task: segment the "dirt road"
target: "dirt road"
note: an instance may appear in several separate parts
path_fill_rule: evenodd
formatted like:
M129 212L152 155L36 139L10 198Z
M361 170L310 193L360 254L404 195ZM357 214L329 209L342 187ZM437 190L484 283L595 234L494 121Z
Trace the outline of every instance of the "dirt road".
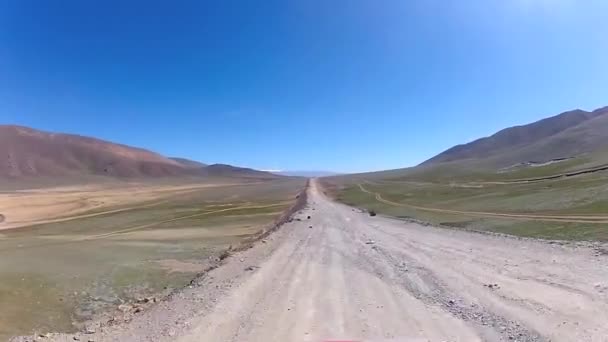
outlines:
M329 340L384 341L608 341L608 257L590 247L575 247L429 227L381 217L373 217L352 208L332 202L323 196L313 182L309 197L309 207L265 241L248 250L230 257L225 264L195 282L192 286L138 315L130 323L92 329L89 334L78 334L80 340L109 341L325 341ZM60 335L45 340L72 341L73 336Z

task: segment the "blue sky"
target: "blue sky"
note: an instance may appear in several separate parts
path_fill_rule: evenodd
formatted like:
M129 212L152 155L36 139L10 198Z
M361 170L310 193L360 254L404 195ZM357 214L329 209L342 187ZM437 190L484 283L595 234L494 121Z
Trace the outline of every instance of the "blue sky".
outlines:
M174 1L49 1L5 0L0 3L0 122L25 125L40 129L88 135L206 162L222 162L264 169L318 169L348 172L412 166L455 144L466 142L508 126L526 123L570 109L591 109L608 105L608 0L404 0Z

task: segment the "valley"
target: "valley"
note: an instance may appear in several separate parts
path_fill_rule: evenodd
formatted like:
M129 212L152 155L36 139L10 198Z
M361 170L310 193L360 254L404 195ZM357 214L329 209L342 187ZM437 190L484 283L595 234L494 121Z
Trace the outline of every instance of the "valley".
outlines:
M529 341L594 339L598 325L593 312L603 309L606 289L601 264L608 252L608 147L601 133L608 111L604 108L592 112L570 111L535 123L505 129L494 135L454 147L415 167L366 173L329 175L311 180L222 164L207 164L182 158L168 158L149 151L90 138L10 128L21 150L7 149L11 161L0 175L0 276L4 280L0 286L0 339L23 334L14 341L29 341L28 334L41 333L50 341L66 341L91 335L95 341L153 341L241 340L250 335L259 340L288 339L321 340L325 338L431 337L488 341L514 339ZM581 293L599 303L585 302L572 313L560 309L569 300L579 300ZM593 285L575 280L570 269L584 269ZM536 287L535 297L541 298L543 309L525 291L530 286ZM534 248L534 253L510 254L516 248ZM39 153L39 143L60 157ZM520 278L538 271L543 275L530 281ZM270 323L282 320L281 330ZM285 307L292 318L285 322ZM285 222L280 232L269 234Z
M608 153L603 136L598 133L607 127L604 123L608 116L608 109L602 108L592 112L571 111L530 124L505 129L491 136L449 149L416 167L368 173L323 178L327 191L339 201L387 215L460 229L553 240L608 241L608 173L607 169ZM565 145L562 136L571 141L584 141L583 145L575 143Z

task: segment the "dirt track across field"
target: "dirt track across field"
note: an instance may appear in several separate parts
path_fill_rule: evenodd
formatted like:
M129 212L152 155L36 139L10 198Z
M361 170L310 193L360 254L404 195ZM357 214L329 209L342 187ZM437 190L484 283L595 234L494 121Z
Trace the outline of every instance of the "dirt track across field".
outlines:
M361 191L373 195L377 201L390 205L395 206L407 207L419 210L451 214L479 217L503 218L553 222L587 223L608 224L608 216L602 215L551 215L529 214L505 213L484 212L472 211L451 210L447 209L427 207L391 201L383 198L381 194L366 189L362 184L358 184Z
M81 341L218 341L325 341L329 340L386 341L608 341L608 257L591 246L558 244L429 227L378 216L372 217L356 209L331 201L322 195L313 181L309 194L309 206L295 216L295 220L252 248L232 256L220 267L197 279L191 286L137 316L129 323L94 328L78 335ZM44 340L73 341L73 335L54 335Z
M6 220L1 220L0 230L16 228L41 224L62 222L152 207L169 201L170 197L213 188L244 185L243 183L211 183L207 184L161 185L150 185L126 184L122 187L97 185L34 189L30 190L23 190L10 193L0 194L0 211ZM247 183L251 185L255 183Z

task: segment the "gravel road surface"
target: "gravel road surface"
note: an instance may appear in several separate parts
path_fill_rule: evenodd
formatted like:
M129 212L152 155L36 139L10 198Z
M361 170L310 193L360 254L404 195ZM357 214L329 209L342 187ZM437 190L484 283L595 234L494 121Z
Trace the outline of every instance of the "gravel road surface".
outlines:
M252 248L229 258L224 265L195 281L192 286L138 314L127 323L97 326L76 335L50 335L44 340L67 341L173 341L189 342L264 341L575 341L608 341L608 256L593 246L565 245L430 227L378 216L372 217L359 210L328 200L312 181L308 207L295 215L294 220Z

